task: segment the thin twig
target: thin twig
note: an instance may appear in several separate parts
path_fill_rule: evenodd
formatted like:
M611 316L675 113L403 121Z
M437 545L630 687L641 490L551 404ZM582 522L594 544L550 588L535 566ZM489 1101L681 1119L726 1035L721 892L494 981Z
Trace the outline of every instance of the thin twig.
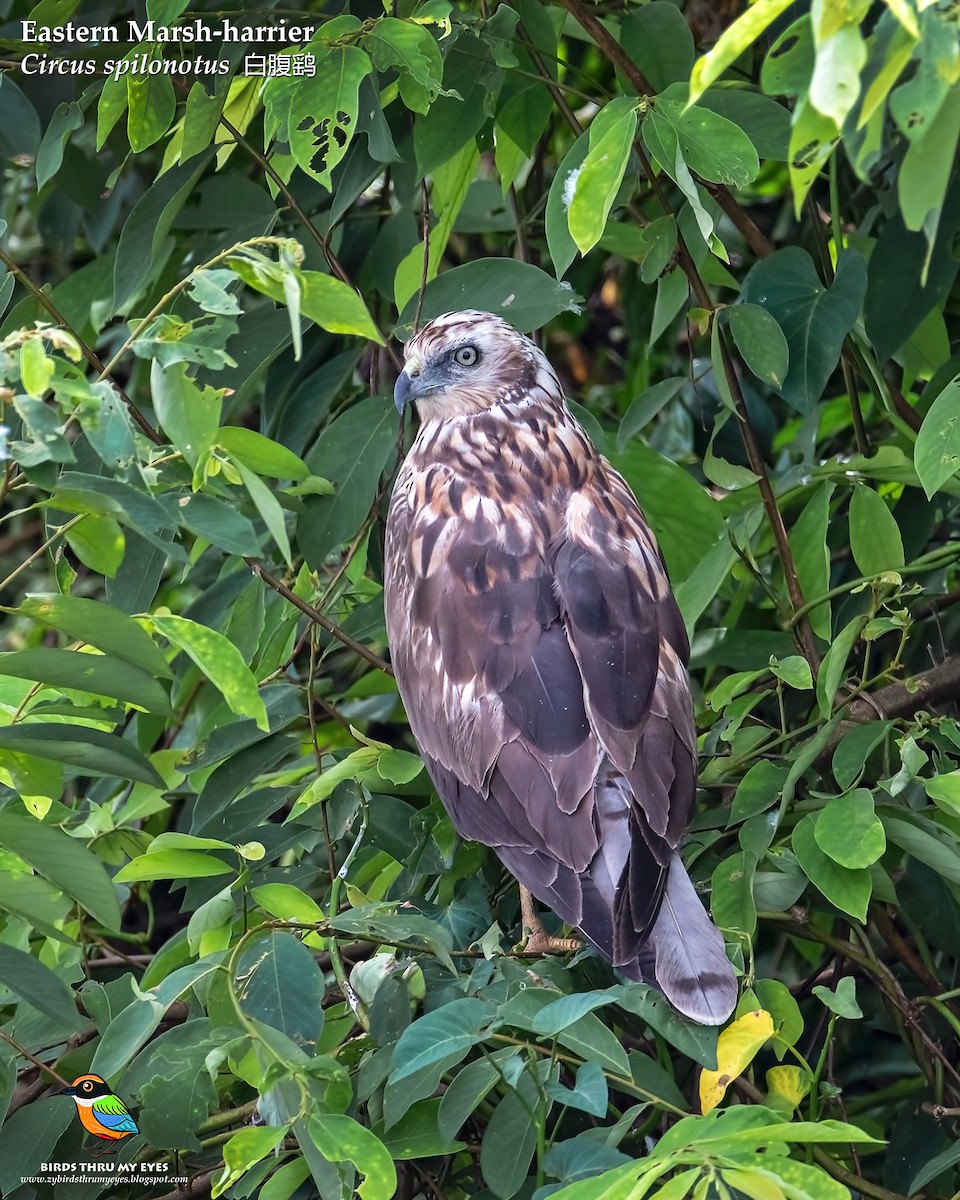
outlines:
M288 586L278 579L265 567L252 557L245 557L244 560L253 573L263 579L266 584L285 598L318 625L366 661L385 673L392 676L394 672L389 664L369 648L358 642L313 606L296 595Z

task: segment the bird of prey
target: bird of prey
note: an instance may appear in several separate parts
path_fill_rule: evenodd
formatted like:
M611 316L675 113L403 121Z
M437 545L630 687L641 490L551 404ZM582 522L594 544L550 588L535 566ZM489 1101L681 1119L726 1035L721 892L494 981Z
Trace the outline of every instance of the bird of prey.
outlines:
M77 1078L72 1086L61 1090L60 1094L71 1096L75 1102L80 1120L84 1128L98 1138L107 1141L118 1141L139 1133L138 1127L123 1101L116 1095L102 1077L94 1074L87 1074Z
M532 341L489 312L463 311L440 315L409 340L394 397L399 410L416 400L420 429L396 480L386 528L385 591L387 627L398 688L428 772L459 834L492 847L511 873L628 978L655 983L681 1013L703 1024L722 1024L737 1003L736 981L721 935L709 919L676 850L694 804L697 752L687 667L688 640L659 549L632 492L571 415L551 363Z

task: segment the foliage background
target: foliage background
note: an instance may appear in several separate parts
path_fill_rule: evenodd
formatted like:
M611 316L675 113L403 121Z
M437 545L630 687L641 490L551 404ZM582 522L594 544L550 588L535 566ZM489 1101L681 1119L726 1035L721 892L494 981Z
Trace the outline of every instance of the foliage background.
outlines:
M19 1184L43 1164L90 1157L61 1084L94 1069L138 1111L141 1131L104 1162L171 1161L192 1179L186 1194L245 1198L543 1196L841 1200L849 1188L874 1200L956 1193L960 921L960 660L950 653L956 637L960 428L956 309L960 47L956 6L943 0L590 3L348 3L334 11L229 8L238 24L315 23L316 75L244 76L242 43L202 46L223 75L121 74L125 67L195 59L190 44L39 46L23 41L20 21L189 25L212 4L4 0L0 36L2 483L0 487L0 844L0 1191L15 1198L51 1196L49 1183ZM645 987L622 988L595 957L530 961L521 950L516 891L489 853L458 841L419 765L384 657L380 546L390 479L405 439L389 399L402 338L416 321L464 304L499 311L543 340L584 423L632 483L660 539L692 638L703 795L684 853L743 974L743 999L730 1032L687 1026ZM80 74L27 74L22 60L37 52L91 64ZM156 1195L160 1187L82 1184L70 1195Z

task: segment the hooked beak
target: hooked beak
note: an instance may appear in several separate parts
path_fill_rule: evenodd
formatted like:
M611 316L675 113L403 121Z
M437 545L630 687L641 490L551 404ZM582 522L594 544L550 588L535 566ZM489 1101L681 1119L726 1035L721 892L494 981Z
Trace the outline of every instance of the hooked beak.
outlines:
M421 359L413 357L407 362L395 385L394 399L397 410L402 414L409 402L442 391L442 385L433 377L426 374Z
M407 405L415 395L416 380L410 377L406 367L396 381L394 392L394 401L398 412L402 415Z

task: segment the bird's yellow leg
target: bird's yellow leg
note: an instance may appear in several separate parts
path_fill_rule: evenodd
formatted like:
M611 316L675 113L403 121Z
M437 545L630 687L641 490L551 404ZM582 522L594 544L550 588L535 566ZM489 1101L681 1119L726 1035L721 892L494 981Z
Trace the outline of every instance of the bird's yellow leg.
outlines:
M581 940L575 937L567 938L555 937L547 933L539 917L533 896L521 883L519 887L520 895L523 939L522 946L526 953L539 955L567 953L583 948Z

